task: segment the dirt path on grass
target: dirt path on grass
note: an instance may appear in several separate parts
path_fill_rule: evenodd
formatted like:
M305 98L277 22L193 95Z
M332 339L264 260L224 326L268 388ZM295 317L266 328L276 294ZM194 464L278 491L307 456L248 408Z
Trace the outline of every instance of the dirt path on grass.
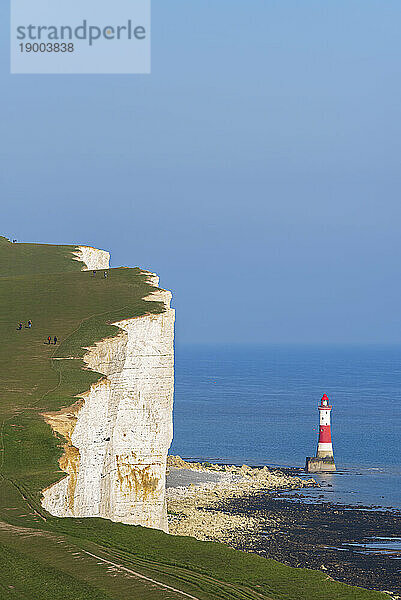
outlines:
M186 598L194 600L202 599L156 580L76 546L62 536L45 531L14 526L0 521L0 543L30 560L34 559L37 565L43 564L45 570L50 566L67 575L77 580L104 590L113 598L119 599L135 600L139 598L167 600L182 600ZM5 588L20 593L23 598L25 590L21 588L18 579L4 573L0 568L0 584ZM33 594L26 597L36 597L33 589ZM25 577L29 580L28 569Z
M116 568L124 571L134 576L145 580L165 589L167 589L177 593L192 600L200 600L199 598L177 589L166 584L164 584L153 579L136 572L121 565L105 559L84 550L81 551L92 557Z

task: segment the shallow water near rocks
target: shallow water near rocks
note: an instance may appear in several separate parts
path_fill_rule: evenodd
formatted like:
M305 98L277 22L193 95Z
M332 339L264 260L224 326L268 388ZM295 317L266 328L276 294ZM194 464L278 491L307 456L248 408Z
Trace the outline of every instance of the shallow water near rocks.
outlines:
M358 543L358 542L353 543L351 542L344 544L340 547L327 547L331 549L349 551L354 551L356 550L364 554L384 554L390 558L395 559L401 559L401 538L379 537L373 537L371 542Z
M357 508L371 507L372 510L393 509L399 510L401 508L400 485L401 473L395 468L390 467L378 469L351 469L331 474L313 474L313 478L319 483L320 488L308 488L302 491L301 502L329 502ZM283 496L288 496L287 499L291 499L291 495L284 492Z

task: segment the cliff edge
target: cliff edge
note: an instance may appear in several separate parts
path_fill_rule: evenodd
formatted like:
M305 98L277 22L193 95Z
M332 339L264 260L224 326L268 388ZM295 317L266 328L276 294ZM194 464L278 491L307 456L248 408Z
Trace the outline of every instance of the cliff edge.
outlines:
M159 314L147 314L110 323L121 331L114 337L106 338L87 348L83 358L86 368L103 375L72 407L42 414L47 423L66 440L59 467L68 475L43 491L42 506L52 515L60 517L101 517L124 523L168 530L166 500L166 457L172 440L172 417L174 382L174 310L170 308L171 293L159 289L143 299L147 301L163 303L165 309ZM109 253L91 248L80 246L74 257L85 265L82 270L109 269ZM159 280L155 274L145 272L147 283L157 287Z

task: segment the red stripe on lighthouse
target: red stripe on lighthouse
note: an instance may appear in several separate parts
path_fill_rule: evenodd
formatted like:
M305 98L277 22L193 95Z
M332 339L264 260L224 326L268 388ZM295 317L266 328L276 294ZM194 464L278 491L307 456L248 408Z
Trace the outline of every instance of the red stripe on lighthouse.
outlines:
M331 443L331 429L330 425L324 425L319 427L319 443Z

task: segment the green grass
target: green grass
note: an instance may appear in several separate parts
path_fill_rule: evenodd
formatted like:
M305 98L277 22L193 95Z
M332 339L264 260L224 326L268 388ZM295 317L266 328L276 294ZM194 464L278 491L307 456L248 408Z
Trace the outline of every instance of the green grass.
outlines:
M0 527L0 600L9 598L87 600L185 598L183 595L135 576L131 571L191 594L200 600L259 600L373 600L387 596L334 582L321 572L291 568L255 555L235 551L222 544L197 542L194 538L169 536L158 531L114 523L99 519L57 519L46 513L40 505L41 490L64 476L58 465L62 441L56 438L41 417L41 412L72 405L76 395L87 390L101 375L82 369L84 348L105 337L115 335L119 330L108 323L124 318L163 311L162 304L143 300L153 289L146 281L146 275L139 269L111 269L108 280L80 271L81 264L72 260L73 246L11 244L4 238L0 238ZM16 330L18 321L33 320L33 329ZM59 337L60 345L46 345L48 335ZM75 356L76 360L56 361L52 358ZM117 568L104 561L125 567Z
M35 274L41 273L74 272L80 271L82 266L80 262L73 260L73 253L79 249L75 246L53 246L42 244L13 244L6 238L0 236L0 277L4 277Z

